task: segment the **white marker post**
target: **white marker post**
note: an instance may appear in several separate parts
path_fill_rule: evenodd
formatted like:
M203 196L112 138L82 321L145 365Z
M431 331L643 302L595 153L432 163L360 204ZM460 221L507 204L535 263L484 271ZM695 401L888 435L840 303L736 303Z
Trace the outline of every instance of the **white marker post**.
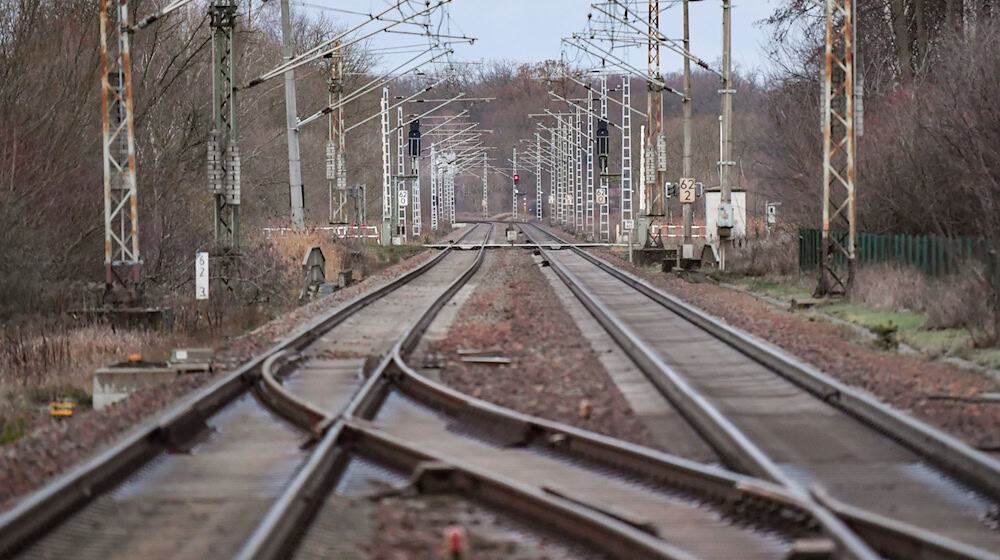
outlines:
M196 269L195 278L196 300L209 300L209 253L205 252L198 252L196 255Z

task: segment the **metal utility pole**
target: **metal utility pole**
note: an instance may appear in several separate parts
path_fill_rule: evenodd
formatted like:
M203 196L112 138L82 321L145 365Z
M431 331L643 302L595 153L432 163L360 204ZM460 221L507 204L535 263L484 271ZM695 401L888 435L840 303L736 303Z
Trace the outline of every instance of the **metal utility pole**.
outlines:
M408 136L409 140L410 158L410 167L412 176L411 199L411 217L412 235L414 239L418 239L421 234L422 222L420 176L420 171L419 156L420 152L419 133L419 121L415 121L416 125L411 124L411 126L416 126L418 136L412 137L413 132L411 129L411 136Z
M630 245L632 241L632 230L634 229L632 176L631 109L630 77L627 73L622 75L622 105L621 172L620 215L622 232L628 235Z
M483 155L483 181L482 204L483 217L484 219L489 217L488 208L488 155L484 150Z
M397 176L394 182L396 191L396 206L397 208L395 224L395 233L405 241L407 237L406 220L406 212L407 198L406 181L404 177L406 174L404 152L405 141L404 124L404 115L402 106L397 107Z
M516 182L512 177L512 219L516 220L518 218L517 205L517 186ZM512 175L514 177L518 176L517 168L517 150L515 146L513 149L513 156L512 160L513 164Z
M294 69L284 72L285 84L286 114L289 169L289 181L291 212L291 225L294 230L304 230L305 226L304 215L304 187L302 183L300 160ZM286 63L294 57L294 42L292 33L289 0L281 0L282 37L283 43L283 55Z
M213 0L210 13L213 32L213 126L208 144L208 172L210 189L214 196L214 232L216 256L237 256L240 248L240 228L239 217L240 195L240 157L236 139L237 135L235 86L236 66L235 32L237 12L236 0Z
M449 223L453 225L456 221L455 186L456 166L456 160L455 153L451 152L446 177L446 187L449 215Z
M820 277L816 292L817 296L846 294L853 282L855 269L855 203L854 64L854 0L826 0L826 38L823 112L824 110L823 213ZM838 258L846 260L846 276L842 269L838 269ZM831 227L841 230L835 234Z
M644 149L645 155L644 199L646 211L639 228L642 244L648 246L656 243L651 237L651 226L654 217L665 215L665 202L663 198L664 173L666 169L666 146L662 131L662 91L660 71L659 8L659 0L649 0L647 26L648 30L647 53L647 125Z
M610 179L606 169L602 169L600 180L600 187L597 192L596 202L599 206L598 219L599 217L598 232L598 239L605 242L610 241L609 205L610 191ZM608 93L607 78L605 74L601 79L600 120L606 123L608 120Z
M342 54L338 53L331 62L331 75L329 83L329 103L331 107L338 107L329 113L329 139L326 150L327 156L326 175L329 182L329 199L330 203L329 222L333 224L344 224L348 223L346 204L347 200L346 141L346 135L344 129L343 91L344 59ZM359 220L357 215L354 220Z
M646 165L647 161L646 156L646 150L645 135L646 125L640 125L640 180L644 182L646 174ZM645 189L643 188L639 190L639 213L640 217L646 214L645 207L646 209Z
M689 56L684 56L683 67L683 132L682 177L692 177L692 124L691 83L691 65ZM677 252L679 264L684 257L684 248L693 244L692 228L693 204L682 204L683 235L682 242L682 250ZM689 0L683 0L683 46L685 53L690 53L689 10Z
M439 224L438 211L439 213L438 178L438 164L436 147L436 143L432 143L430 151L430 180L431 224L432 231L437 231Z
M595 140L593 102L593 95L588 87L587 112L587 135L589 139L587 143L586 194L585 228L591 240L595 237L594 232L596 225L595 216L594 147Z
M574 200L575 204L574 221L574 231L581 234L584 230L583 186L583 154L582 121L581 108L577 105L576 110L574 125L576 136L576 144L572 152L574 156L575 163L574 170Z
M563 195L561 183L562 179L562 169L561 150L560 146L561 138L560 124L557 120L554 127L549 130L549 143L552 153L552 166L550 180L551 184L550 195L552 199L551 213L550 217L554 219L553 225L561 225L563 214Z
M542 183L541 140L540 133L536 132L535 134L536 138L535 162L536 194L536 218L540 221L543 217L543 194Z
M380 105L382 160L382 178L383 182L382 201L382 230L380 234L381 245L391 245L392 227L391 223L393 198L392 185L392 169L390 155L389 140L390 130L388 109L389 105L389 97L388 88L383 88L382 97Z
M732 131L732 97L735 92L732 85L731 66L731 0L723 0L723 72L721 98L720 159L719 163L720 175L721 199L717 220L720 252L719 266L720 270L725 270L727 253L732 241L730 234L733 226L734 216L731 200L730 170L736 164L732 159L731 137Z
M117 0L101 0L100 7L102 70L104 208L105 236L105 298L109 295L116 281L128 288L132 300L138 299L141 260L139 248L137 192L129 36L125 29L129 24L128 3ZM124 267L128 272L123 275L117 274L116 267Z
M563 167L564 160L562 148L562 124L561 120L557 120L556 125L551 131L551 138L555 162L555 170L554 174L555 182L555 196L557 224L561 225L565 223L564 212L565 208L565 204L563 184Z

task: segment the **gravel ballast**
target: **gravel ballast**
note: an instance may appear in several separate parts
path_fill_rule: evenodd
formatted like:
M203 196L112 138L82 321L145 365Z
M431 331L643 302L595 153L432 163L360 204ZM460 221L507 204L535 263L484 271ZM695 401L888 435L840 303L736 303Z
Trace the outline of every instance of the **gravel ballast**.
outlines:
M992 453L1000 452L1000 403L968 402L968 398L986 392L998 391L996 383L977 373L945 364L878 350L858 342L836 325L812 320L762 302L754 297L709 283L695 283L677 276L635 267L618 255L606 250L592 250L595 254L622 268L645 279L657 287L737 327L778 346L840 380L869 392L881 400L962 439L974 447Z
M434 342L429 349L443 358L443 366L439 373L440 380L458 390L508 408L644 445L650 445L649 435L607 373L552 289L528 251L495 249L487 254L476 288L459 311L444 340ZM491 356L509 359L510 364L483 364L463 362L461 352L482 351Z
M454 535L455 540L463 542L461 558L484 560L559 560L608 558L601 554L587 551L585 547L568 543L556 537L538 532L538 527L532 527L513 517L450 495L433 495L413 498L386 498L379 501L372 512L373 540L366 548L367 557L374 560L454 558L448 551L447 536Z

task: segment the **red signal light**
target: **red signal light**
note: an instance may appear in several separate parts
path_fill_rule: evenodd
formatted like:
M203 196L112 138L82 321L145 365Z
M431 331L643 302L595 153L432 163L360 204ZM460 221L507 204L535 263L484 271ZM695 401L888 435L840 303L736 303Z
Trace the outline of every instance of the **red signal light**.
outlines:
M515 182L519 181L519 175L517 174L516 173L513 177L513 179Z

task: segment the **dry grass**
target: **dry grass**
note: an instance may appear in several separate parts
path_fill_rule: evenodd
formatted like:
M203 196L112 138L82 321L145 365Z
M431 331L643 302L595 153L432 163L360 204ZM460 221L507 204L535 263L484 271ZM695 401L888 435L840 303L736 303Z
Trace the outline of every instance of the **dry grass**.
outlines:
M187 341L183 334L130 330L116 330L107 325L76 326L53 322L46 324L38 323L31 325L6 325L0 333L3 337L0 349L0 444L14 440L49 420L47 404L54 398L70 398L77 401L80 407L90 407L93 370L99 366L123 360L131 353L140 352L145 359L164 359L170 348Z
M872 265L858 268L850 299L854 303L890 311L914 311L927 315L923 327L927 329L964 329L970 333L976 346L982 347L995 345L997 341L996 322L991 304L992 298L989 282L981 263L969 262L962 267L962 272L938 279L930 278L916 269L887 265Z
M37 314L6 322L0 330L0 444L14 440L50 421L47 405L53 398L72 397L82 409L90 406L93 372L97 367L125 360L129 354L138 353L147 361L164 361L173 347L190 345L217 346L228 338L250 330L292 308L301 289L301 261L307 246L320 245L327 257L327 275L335 278L342 260L343 250L321 236L304 234L272 240L257 239L250 243L231 290L214 287L211 301L194 301L192 292L179 288L168 295L152 296L159 304L170 306L174 313L174 329L170 332L115 328L108 324L81 324L49 306L41 307Z
M858 267L850 298L851 302L889 311L924 311L933 287L933 282L916 269L879 264Z
M735 241L735 254L729 256L730 269L740 274L751 276L771 276L782 277L798 274L798 233L796 228L782 228L774 230L769 236L762 230L753 232L745 239Z
M312 233L288 233L270 238L283 263L289 266L291 270L301 271L301 264L308 249L315 246L320 247L326 259L326 279L334 279L342 268L347 256L344 242L335 240L328 235L311 232Z

